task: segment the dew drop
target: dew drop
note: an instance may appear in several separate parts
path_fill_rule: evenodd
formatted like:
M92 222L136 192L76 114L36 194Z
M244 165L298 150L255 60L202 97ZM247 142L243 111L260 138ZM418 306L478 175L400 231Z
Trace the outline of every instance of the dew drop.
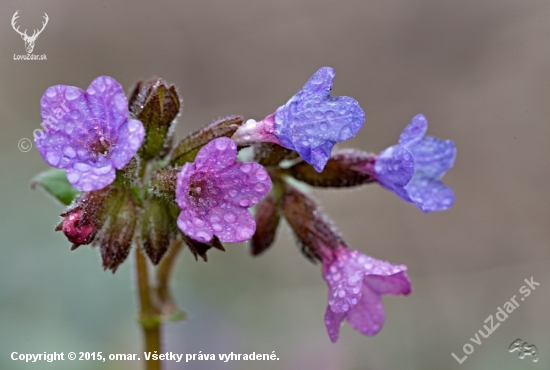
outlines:
M51 87L46 90L46 95L51 98L55 97L57 94L57 93L54 87Z
M235 214L231 212L228 212L224 214L224 220L227 222L232 223L236 221L236 216Z
M268 175L266 171L262 168L261 168L256 171L255 175L258 180L262 181L266 179L267 179Z
M218 232L222 231L223 227L219 224L218 223L214 223L213 225L212 223L212 227L214 231Z
M254 231L252 228L248 227L241 227L243 228L238 228L236 232L236 237L240 240L246 240L253 236Z
M98 175L104 175L112 171L112 166L111 164L107 164L107 165L102 167L96 168L93 169L93 172Z
M341 298L345 297L346 294L344 290L342 289L338 291L338 296Z
M68 100L75 100L79 96L81 91L79 88L71 86L69 86L65 91L65 98Z
M116 108L120 111L123 112L128 109L127 106L127 101L125 95L122 93L120 93L115 95L114 100ZM132 121L130 122L134 122L136 121Z
M70 146L66 146L63 150L64 155L70 158L74 158L76 155L76 151Z
M252 168L252 164L250 163L243 163L240 167L241 172L248 173Z
M80 173L75 171L70 171L72 172L67 173L67 178L69 181L69 182L74 184L75 183L80 179Z
M254 190L258 192L263 192L265 189L265 185L261 183L257 183L254 187Z
M52 151L48 152L46 156L48 162L51 166L55 166L54 167L58 165L60 160L61 160L61 156L60 154Z
M323 131L327 131L328 129L328 124L326 123L321 123L320 128Z
M140 126L140 122L135 120L132 120L128 122L128 128L129 132L135 132Z
M345 140L350 138L351 136L351 130L349 126L344 126L341 130L339 135L339 139L341 140Z
M195 234L196 238L200 241L205 241L203 242L209 241L211 237L210 236L207 232L204 231L200 231Z
M248 207L249 205L249 201L246 199L242 199L239 203L240 206L244 207Z
M91 168L91 166L87 164L83 163L77 163L72 167L78 171L82 172L86 172L90 170Z
M221 221L221 219L218 215L214 214L215 215L211 215L209 219L211 223L217 223Z
M232 197L234 197L238 195L238 191L234 189L232 189L229 191L229 195Z
M197 218L193 218L193 224L197 227L202 227L204 225L204 221L200 220L202 219Z
M220 138L215 141L215 146L218 150L222 151L226 149L229 143L228 140L227 140Z
M333 279L336 281L340 280L341 276L341 274L339 273L337 273L333 275Z

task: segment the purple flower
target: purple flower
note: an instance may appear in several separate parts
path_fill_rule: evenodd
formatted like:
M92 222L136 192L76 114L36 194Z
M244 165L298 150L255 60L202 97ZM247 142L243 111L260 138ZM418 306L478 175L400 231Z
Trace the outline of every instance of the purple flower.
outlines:
M454 192L442 183L441 179L444 175L453 165L456 155L456 147L452 140L441 140L430 136L424 137L428 124L425 116L420 114L413 118L411 123L402 131L398 144L390 147L380 153L374 165L374 173L379 183L384 187L394 192L403 199L414 204L425 212L446 210L451 207L454 201Z
M253 236L256 227L254 219L248 209L264 198L269 192L271 188L271 180L268 173L264 167L256 163L250 162L237 162L237 146L231 139L222 137L213 140L199 150L194 163L187 163L183 166L177 176L176 193L176 202L182 210L177 221L178 227L191 238L201 242L209 242L215 234L223 242L239 242L247 240Z
M329 67L323 67L314 74L298 93L293 96L286 104L278 108L274 114L268 116L262 121L249 120L238 130L233 138L240 143L249 143L257 141L274 142L288 149L297 151L304 160L310 164L319 172L323 170L330 157L332 149L336 143L346 140L356 135L364 123L365 115L357 101L347 96L330 97L335 71Z
M331 341L336 343L342 321L346 318L351 327L365 335L372 336L378 333L381 329L385 319L385 314L381 299L382 294L407 295L412 291L410 281L406 273L407 267L403 265L395 265L369 257L355 250L350 250L340 246L333 254L333 258L323 261L323 276L329 286L328 305L325 315L325 324Z
M86 91L74 86L58 85L47 88L41 100L41 112L44 130L35 135L36 146L45 161L52 166L66 169L67 180L77 189L84 191L100 190L115 181L116 169L122 169L136 153L141 145L145 133L142 123L136 120L129 120L128 103L121 85L111 77L101 76L92 81Z

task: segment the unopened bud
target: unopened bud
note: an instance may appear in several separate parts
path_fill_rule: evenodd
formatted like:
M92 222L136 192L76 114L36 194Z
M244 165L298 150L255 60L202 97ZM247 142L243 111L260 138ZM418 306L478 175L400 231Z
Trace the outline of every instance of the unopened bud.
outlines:
M132 117L142 122L146 131L145 139L139 153L142 158L147 159L153 158L169 150L168 145L172 140L167 136L171 136L171 128L176 117L179 113L181 102L175 87L173 85L169 85L161 79L154 79L149 81L137 84L129 99L130 103L130 112Z

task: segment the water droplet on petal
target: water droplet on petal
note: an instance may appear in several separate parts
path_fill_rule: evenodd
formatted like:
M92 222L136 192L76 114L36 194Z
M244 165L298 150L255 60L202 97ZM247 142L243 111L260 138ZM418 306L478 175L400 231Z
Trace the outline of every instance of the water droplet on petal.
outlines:
M246 240L252 237L254 231L252 228L248 227L244 226L246 227L239 228L237 229L236 234L237 239L242 240Z
M327 131L328 130L328 126L327 123L321 123L320 125L320 129L323 131Z
M83 163L77 163L72 167L77 170L81 172L86 172L90 170L91 168L91 166L87 164Z
M249 205L249 201L246 199L242 199L241 201L240 199L239 205L243 207L248 207Z
M105 166L93 169L93 172L98 175L103 175L108 173L111 172L112 168L112 166L110 163Z
M77 98L80 95L81 91L79 88L71 86L70 87L69 85L65 91L65 98L68 100L73 100Z
M341 276L341 274L339 273L337 273L333 275L333 279L336 281L340 280Z
M339 140L346 140L350 138L351 136L351 130L349 126L344 126L341 130L339 136Z
M212 223L212 227L214 231L218 232L222 231L223 227L219 224L218 223L214 223L213 225Z
M203 231L200 231L196 233L196 239L200 241L205 242L210 240L210 236L207 232Z
M60 160L61 160L61 156L59 153L52 151L51 151L46 154L47 161L50 165L55 167L56 166L58 165Z
M215 215L211 215L209 219L211 223L217 223L221 221L221 219L218 215L214 214Z
M248 173L252 168L252 164L248 163L244 163L240 166L240 170L245 173Z
M230 141L222 139L217 139L215 142L215 146L218 150L222 151L226 149Z
M198 218L194 218L193 220L193 224L197 227L202 227L204 225L204 221L202 221L202 220Z
M258 192L263 192L265 189L265 185L261 183L257 183L254 187L254 190Z
M227 222L232 223L236 221L236 215L234 213L230 212L226 212L224 215L224 220Z
M76 151L70 146L65 146L65 148L63 150L64 155L65 155L70 158L74 158L76 155Z
M46 95L51 98L55 97L57 94L57 93L54 87L51 87L46 90Z
M234 189L232 189L229 191L229 195L232 197L234 197L238 195L238 191Z
M67 177L70 183L76 183L80 178L80 173L75 171L74 171L67 174Z
M265 169L261 168L259 168L256 172L255 174L257 179L261 181L267 179L268 175Z
M342 289L338 291L338 296L341 298L345 297L346 294L344 290Z

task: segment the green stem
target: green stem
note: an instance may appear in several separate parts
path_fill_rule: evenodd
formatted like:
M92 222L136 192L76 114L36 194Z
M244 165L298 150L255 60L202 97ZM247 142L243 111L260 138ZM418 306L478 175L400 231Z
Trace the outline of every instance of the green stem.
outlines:
M169 280L176 260L183 245L183 240L175 240L169 248L165 256L161 260L156 272L156 277L157 283L156 292L162 308L161 309L163 315L172 313L177 307L170 293Z
M161 324L158 311L151 298L151 291L149 283L149 279L147 266L147 262L138 244L135 250L136 258L137 280L140 305L139 321L141 325L145 343L144 350L145 352L161 354ZM151 359L146 362L146 370L161 370L161 361L154 361Z

